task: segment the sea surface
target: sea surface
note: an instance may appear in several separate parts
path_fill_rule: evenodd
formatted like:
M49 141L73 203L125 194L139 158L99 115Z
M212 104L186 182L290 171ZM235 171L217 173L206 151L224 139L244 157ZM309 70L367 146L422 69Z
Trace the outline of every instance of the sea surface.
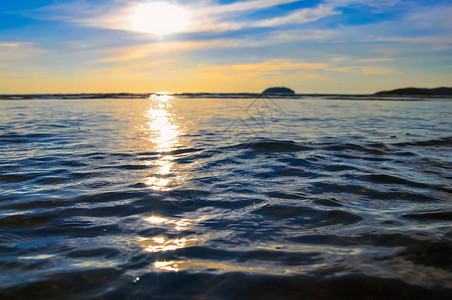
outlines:
M452 99L328 99L319 97L296 99L261 97L216 99L163 95L154 95L148 99L52 99L0 100L0 299L448 299L452 293Z

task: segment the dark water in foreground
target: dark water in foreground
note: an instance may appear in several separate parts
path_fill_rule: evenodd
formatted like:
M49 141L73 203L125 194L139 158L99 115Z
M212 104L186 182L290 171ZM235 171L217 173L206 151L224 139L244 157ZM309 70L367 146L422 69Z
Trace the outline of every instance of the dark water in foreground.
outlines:
M446 299L452 295L452 101L358 101L311 99L298 100L240 99L103 99L99 100L46 100L0 101L0 298L67 299L333 299L341 298L372 299Z

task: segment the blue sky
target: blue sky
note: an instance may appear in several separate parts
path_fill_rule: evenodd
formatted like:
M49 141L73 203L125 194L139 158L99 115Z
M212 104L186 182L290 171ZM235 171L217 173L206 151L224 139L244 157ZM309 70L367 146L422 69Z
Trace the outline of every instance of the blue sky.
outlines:
M287 86L299 93L371 93L381 90L412 86L423 87L452 86L452 1L438 0L308 0L302 1L278 0L219 1L209 0L176 1L122 0L99 1L89 0L22 0L18 1L1 1L0 10L0 93L68 93L91 92L144 92L161 91L184 92L259 92L269 86Z

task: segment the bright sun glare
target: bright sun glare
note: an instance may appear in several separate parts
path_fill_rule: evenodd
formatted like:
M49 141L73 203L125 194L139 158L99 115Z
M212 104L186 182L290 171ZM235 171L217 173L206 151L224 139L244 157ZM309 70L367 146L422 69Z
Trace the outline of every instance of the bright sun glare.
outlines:
M157 35L163 35L183 31L188 25L188 15L186 10L179 6L163 2L152 2L150 3L145 3L137 5L131 17L132 25L135 31L151 33Z

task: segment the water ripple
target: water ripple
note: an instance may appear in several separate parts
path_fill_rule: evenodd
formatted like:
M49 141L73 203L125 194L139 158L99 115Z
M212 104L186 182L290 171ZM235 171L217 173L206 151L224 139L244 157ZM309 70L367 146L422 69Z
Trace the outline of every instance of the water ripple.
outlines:
M261 120L244 109L246 99L175 99L168 101L99 99L95 100L23 100L19 107L14 100L0 100L0 298L137 299L153 297L157 299L335 299L339 298L446 299L451 295L452 210L451 201L452 141L449 116L444 109L450 102L353 101L331 100L277 100L280 107L265 124L249 122ZM239 130L233 126L238 119L248 124ZM362 115L371 106L372 117Z

